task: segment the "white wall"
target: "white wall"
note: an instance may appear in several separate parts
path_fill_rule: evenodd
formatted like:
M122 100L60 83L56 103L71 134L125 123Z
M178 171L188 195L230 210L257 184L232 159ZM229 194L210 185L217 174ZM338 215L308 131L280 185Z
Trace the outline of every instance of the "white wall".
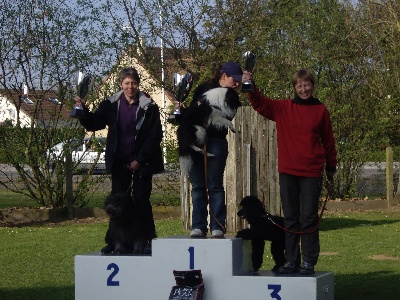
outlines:
M0 123L2 123L6 121L7 120L11 120L13 125L16 125L17 121L17 110L15 106L12 102L2 95L0 95ZM30 123L30 117L25 113L21 110L20 109L19 114L20 122L22 127L28 127Z

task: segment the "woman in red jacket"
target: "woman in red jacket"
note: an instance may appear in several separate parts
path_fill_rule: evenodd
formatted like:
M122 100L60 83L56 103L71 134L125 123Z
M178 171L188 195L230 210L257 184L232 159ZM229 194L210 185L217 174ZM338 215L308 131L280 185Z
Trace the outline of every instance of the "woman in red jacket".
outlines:
M318 205L322 187L324 166L328 180L332 182L336 169L336 151L331 122L328 110L318 99L313 97L314 85L314 79L312 73L303 69L295 73L292 78L292 84L295 90L295 95L294 99L275 100L262 96L257 88L248 94L252 107L260 114L266 118L276 122L278 147L278 167L280 186L280 191L286 231L285 252L287 262L278 271L282 274L290 274L300 271L301 274L309 275L314 273L314 266L317 262L320 250L318 223ZM250 72L245 72L243 81L249 80L253 77Z

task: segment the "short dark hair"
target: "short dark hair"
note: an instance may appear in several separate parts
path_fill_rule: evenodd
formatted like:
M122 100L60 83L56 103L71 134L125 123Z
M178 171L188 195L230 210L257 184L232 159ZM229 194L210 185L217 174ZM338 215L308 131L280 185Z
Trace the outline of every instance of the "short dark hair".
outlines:
M315 84L315 80L313 74L309 71L305 69L301 69L294 74L293 73L292 80L292 84L294 88L295 86L299 80L309 80L314 86Z
M130 77L134 79L139 85L140 81L140 78L138 73L136 69L132 67L126 67L121 70L119 76L119 83L123 83L122 82L126 77Z

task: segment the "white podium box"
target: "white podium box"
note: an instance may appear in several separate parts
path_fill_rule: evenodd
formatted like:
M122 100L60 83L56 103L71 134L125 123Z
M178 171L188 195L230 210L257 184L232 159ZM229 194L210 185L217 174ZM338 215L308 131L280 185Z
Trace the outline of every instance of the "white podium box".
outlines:
M250 242L241 239L227 237L223 239L192 239L187 236L176 236L178 237L160 238L153 240L152 255L102 255L98 253L75 256L75 299L79 300L104 299L138 299L155 300L168 299L172 288L176 284L173 271L196 270L201 270L204 286L204 300L236 299L241 300L245 299L254 300L263 299L334 300L333 272L316 272L314 276L302 276L298 274L287 276L278 275L269 271L260 271L255 273L251 271L251 255Z

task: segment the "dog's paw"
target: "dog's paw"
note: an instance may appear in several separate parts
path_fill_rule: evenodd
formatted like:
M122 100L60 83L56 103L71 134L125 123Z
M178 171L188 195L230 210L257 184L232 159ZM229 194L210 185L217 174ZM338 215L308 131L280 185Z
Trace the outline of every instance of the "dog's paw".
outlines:
M232 123L229 124L229 130L230 128L231 132L236 133L236 129L234 127Z
M190 148L197 152L203 153L203 150L200 148L194 145L191 145Z
M149 243L147 243L142 252L143 254L147 255L151 255L152 253L152 246L150 241Z
M256 266L254 267L253 265L253 271L255 272L259 271L259 270L261 266L260 264L260 266Z
M113 252L114 250L114 246L110 245L107 245L101 249L101 253L104 254L108 254Z
M133 252L128 250L128 249L121 247L123 248L117 248L112 252L115 254L119 255L132 253Z
M263 262L263 260L261 259L255 259L253 258L252 264L254 272L256 272L260 269Z
M273 272L278 272L279 268L284 265L276 265L270 270Z
M134 242L133 249L133 253L136 254L140 254L151 255L152 251L152 246L151 241L143 240L137 240Z
M252 239L252 233L251 229L247 228L245 229L243 229L237 232L236 236L237 238L241 238L245 240L249 240Z

